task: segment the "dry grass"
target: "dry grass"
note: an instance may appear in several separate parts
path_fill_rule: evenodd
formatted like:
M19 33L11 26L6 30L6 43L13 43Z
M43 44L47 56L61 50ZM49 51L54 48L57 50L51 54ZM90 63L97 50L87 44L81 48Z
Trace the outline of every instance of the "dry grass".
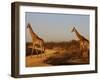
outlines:
M82 57L81 56L81 52L79 48L79 43L77 41L73 40L72 41L66 42L49 42L45 43L45 51L46 52L42 53L38 50L38 54L37 56L35 49L32 55L31 51L32 53L32 43L27 43L26 46L26 66L28 67L41 66L45 66L60 65L69 65L84 64L89 64L89 57L84 58ZM88 54L87 55L88 57Z

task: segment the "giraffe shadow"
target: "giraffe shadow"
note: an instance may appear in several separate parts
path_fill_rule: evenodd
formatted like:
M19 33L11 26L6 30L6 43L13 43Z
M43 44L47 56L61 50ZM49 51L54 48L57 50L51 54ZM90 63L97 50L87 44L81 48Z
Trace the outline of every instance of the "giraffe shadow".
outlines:
M53 65L73 65L84 64L88 64L90 62L86 61L85 62L82 58L81 60L79 53L80 55L80 50L78 53L76 52L69 53L67 52L60 55L53 56L48 58L45 60L44 61L45 63ZM59 53L60 52L56 53L59 54Z
M36 55L38 54L36 53L41 54L41 50L36 50L38 51L34 50L32 54L32 48L26 48L26 56L35 55Z

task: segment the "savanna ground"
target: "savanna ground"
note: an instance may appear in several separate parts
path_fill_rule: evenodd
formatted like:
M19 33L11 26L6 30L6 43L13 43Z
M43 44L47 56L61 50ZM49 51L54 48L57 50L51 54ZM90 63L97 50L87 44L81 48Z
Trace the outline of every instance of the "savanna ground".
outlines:
M81 52L79 48L79 44L78 41L74 40L67 42L46 42L45 45L45 52L43 53L42 54L38 48L38 54L37 56L35 49L32 56L31 53L32 55L31 51L32 53L32 43L26 43L26 67L30 67L41 66L49 66L64 65L72 65L89 64L89 54L85 54L88 56L84 58L85 57L81 57ZM37 47L39 48L38 45Z

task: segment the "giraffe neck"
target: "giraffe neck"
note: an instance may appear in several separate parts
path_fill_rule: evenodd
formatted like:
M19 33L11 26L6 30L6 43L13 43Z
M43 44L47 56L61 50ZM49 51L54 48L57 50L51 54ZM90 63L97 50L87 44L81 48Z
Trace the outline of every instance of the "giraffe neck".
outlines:
M79 40L82 40L83 38L83 36L75 29L76 36L77 36Z
M32 36L30 37L35 39L36 37L36 35L33 31L31 27L29 27L29 31L31 35Z

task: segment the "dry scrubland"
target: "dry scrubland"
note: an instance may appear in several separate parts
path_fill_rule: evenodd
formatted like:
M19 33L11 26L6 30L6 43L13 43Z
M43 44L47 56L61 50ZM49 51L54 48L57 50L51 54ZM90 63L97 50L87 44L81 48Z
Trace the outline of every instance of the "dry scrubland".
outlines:
M89 64L89 57L84 58L82 57L81 56L81 52L79 48L79 44L78 41L74 40L67 42L46 42L45 45L45 51L44 53L40 53L39 49L38 51L38 55L36 55L36 51L34 49L33 55L31 55L32 53L31 54L32 48L32 43L26 43L26 67L30 67L41 66L51 66L55 65L53 66L60 65L74 65L78 64L76 65L81 64ZM38 45L37 47L39 47ZM88 54L87 55L88 57Z

